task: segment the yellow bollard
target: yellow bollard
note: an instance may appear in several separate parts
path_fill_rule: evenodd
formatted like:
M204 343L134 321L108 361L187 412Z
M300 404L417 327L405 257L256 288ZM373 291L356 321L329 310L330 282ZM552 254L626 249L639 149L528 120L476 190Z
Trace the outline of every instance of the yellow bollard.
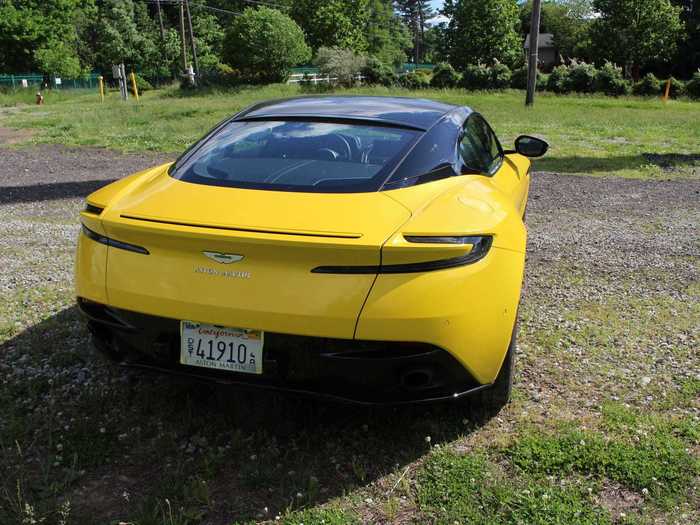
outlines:
M132 84L133 92L137 102L139 101L139 96L134 72L132 71L130 75L131 82Z
M99 76L98 79L98 83L99 91L101 102L104 102L104 89L103 76Z
M669 78L666 83L664 95L663 94L662 100L665 102L667 102L669 97L671 84L671 79Z

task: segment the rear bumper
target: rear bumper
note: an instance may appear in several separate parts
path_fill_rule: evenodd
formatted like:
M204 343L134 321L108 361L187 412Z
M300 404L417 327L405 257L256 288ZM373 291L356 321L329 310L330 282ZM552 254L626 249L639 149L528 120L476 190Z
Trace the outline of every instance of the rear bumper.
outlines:
M458 399L489 387L478 383L461 363L448 352L430 344L420 343L351 340L289 335L266 332L263 359L263 375L253 375L205 369L181 365L179 361L180 335L179 320L137 313L78 298L78 305L88 321L88 326L97 349L118 363L218 383L286 392L360 404L395 404L433 402Z

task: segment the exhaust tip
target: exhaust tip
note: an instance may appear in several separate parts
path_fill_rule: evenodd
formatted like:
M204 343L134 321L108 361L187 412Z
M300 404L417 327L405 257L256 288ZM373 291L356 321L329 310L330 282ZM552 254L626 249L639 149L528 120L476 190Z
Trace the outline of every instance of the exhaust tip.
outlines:
M400 382L403 388L413 391L428 389L434 387L434 373L432 369L428 368L415 368L405 371L400 378Z

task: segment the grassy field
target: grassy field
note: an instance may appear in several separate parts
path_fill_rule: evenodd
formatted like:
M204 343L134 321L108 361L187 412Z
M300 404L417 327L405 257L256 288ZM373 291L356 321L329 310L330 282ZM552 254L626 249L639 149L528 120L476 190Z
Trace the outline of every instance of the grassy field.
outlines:
M434 90L414 91L380 88L357 88L342 93L417 96L468 106L483 113L495 128L503 143L509 146L518 134L536 134L551 142L550 154L536 165L538 169L563 173L662 179L684 177L697 177L700 171L700 102L673 100L665 104L658 99L616 98L597 96L557 96L547 93L538 95L535 108L524 108L522 92L512 91L484 93L459 90ZM299 87L291 85L275 85L261 88L245 88L231 92L184 96L176 89L168 89L144 93L138 106L133 100L126 104L120 102L115 92L109 93L105 103L101 105L95 92L47 92L45 107L32 106L30 94L0 95L0 107L25 103L9 112L5 108L4 126L37 129L36 141L73 145L96 145L136 152L148 150L177 153L201 136L217 122L248 105L260 100L299 95Z
M699 199L700 103L590 97L540 97L534 110L522 108L522 93L419 92L423 96L472 105L491 120L505 142L522 132L542 135L552 142L552 155L538 165L557 174L535 173L528 210L528 257L522 305L513 401L493 419L454 405L393 409L364 409L189 383L118 368L97 356L75 304L71 270L84 195L105 181L156 162L151 152L177 153L220 119L255 100L296 94L296 87L274 86L252 91L181 98L172 90L146 94L140 107L111 99L102 105L89 93L48 94L46 107L22 106L18 97L0 95L0 128L34 128L33 144L0 147L0 525L250 525L254 523L297 525L393 524L488 525L682 525L700 523L700 289ZM44 142L79 146L89 144L140 155L47 146ZM605 178L567 176L576 172Z

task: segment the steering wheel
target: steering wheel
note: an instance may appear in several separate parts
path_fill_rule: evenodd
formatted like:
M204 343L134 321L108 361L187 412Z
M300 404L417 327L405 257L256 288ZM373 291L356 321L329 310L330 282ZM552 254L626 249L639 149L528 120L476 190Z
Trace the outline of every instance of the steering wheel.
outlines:
M341 135L337 133L333 133L326 136L329 140L331 139L336 143L332 145L328 144L328 147L323 149L330 149L338 153L337 159L351 160L352 156L352 149L349 143L346 138Z

